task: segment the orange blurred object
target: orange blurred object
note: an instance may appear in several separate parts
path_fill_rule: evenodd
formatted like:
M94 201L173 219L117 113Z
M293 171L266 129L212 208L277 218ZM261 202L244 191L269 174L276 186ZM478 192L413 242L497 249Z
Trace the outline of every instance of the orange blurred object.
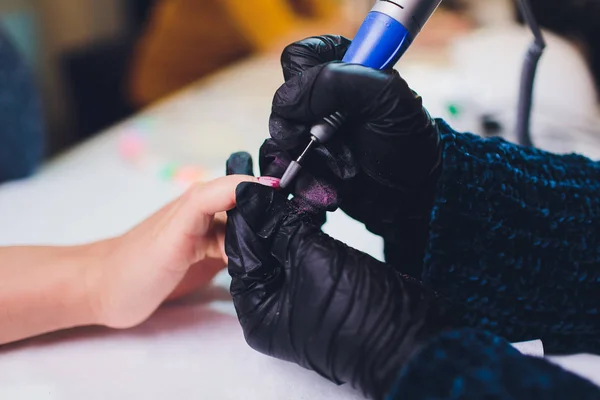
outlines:
M129 91L132 102L138 106L145 106L164 97L204 76L256 52L271 51L281 51L283 45L311 34L336 33L345 21L337 0L254 0L250 1L230 0L159 0L152 13L147 27L138 44L134 55L130 73Z

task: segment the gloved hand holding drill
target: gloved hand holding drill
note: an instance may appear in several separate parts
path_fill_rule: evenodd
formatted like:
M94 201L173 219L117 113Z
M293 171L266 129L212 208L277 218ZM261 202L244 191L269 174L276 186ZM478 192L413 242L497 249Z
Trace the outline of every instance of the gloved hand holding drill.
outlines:
M388 260L403 266L403 271L419 276L423 258L440 157L440 142L436 124L423 107L421 99L394 70L382 71L337 62L349 47L350 41L342 37L322 36L307 39L288 46L282 54L282 65L286 82L275 95L270 124L271 139L261 149L261 167L264 173L274 176L281 176L290 160L296 158L307 144L310 126L316 121L339 109L350 117L334 139L309 154L307 162L292 191L298 196L309 198L318 207L331 210L339 206L350 216L366 225L370 231L383 237L386 243L386 255ZM324 197L310 191L322 185L330 187L335 196Z
M500 381L481 385L479 355L466 359L460 371L475 381L475 399L497 392L497 382L516 391L538 386L537 399L554 393L540 381L521 383L498 372L523 369L529 363L518 359L503 340L483 335L446 333L447 328L470 327L488 330L511 341L541 339L548 353L600 351L600 322L598 317L600 252L595 239L600 233L600 183L599 165L581 156L559 156L493 139L456 133L441 120L433 120L422 106L421 100L395 72L338 63L349 43L341 37L325 36L307 39L287 47L281 59L286 81L275 96L270 124L271 137L260 149L261 175L279 177L308 142L310 125L339 109L350 117L336 137L310 154L292 189L295 198L288 200L286 193L246 183L237 189L237 208L229 212L226 243L234 302L248 343L258 351L300 364L336 382L349 382L376 399L386 395L403 367L399 385L405 387L430 357L461 358L468 347L489 355L487 345L497 349L488 361ZM386 241L386 265L323 234L319 228L325 212L340 207ZM437 382L428 389L445 393L453 387L451 381ZM230 172L246 174L250 171L228 168ZM441 353L434 349L441 343L446 343Z

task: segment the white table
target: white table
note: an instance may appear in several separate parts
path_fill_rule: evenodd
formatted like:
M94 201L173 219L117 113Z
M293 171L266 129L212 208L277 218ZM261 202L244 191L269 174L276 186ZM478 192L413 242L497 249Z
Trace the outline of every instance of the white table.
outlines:
M227 291L229 281L226 272L217 277L214 287L188 300L164 307L142 326L126 331L88 328L47 335L0 349L0 398L5 399L179 399L353 399L362 397L348 388L336 386L299 367L257 354L246 346ZM161 133L152 137L153 144L158 148L187 133L209 138L221 135L207 147L190 138L195 157L204 160L212 175L222 175L225 157L232 151L249 150L254 153L267 135L267 122L272 94L282 80L276 59L254 59L226 71L181 93L131 121L127 121L51 162L33 179L0 187L0 245L23 244L71 244L85 242L121 233L180 193L184 189L175 183L162 181L148 171L137 169L119 156L117 150L119 138L133 124L151 120L152 128ZM382 252L381 242L342 214L333 214L326 228L330 234L379 258ZM600 359L589 355L557 359L562 365L592 378L600 384ZM434 92L427 85L433 72L423 66L403 71L415 88L423 93ZM445 79L441 71L435 71L439 83ZM430 96L428 106L436 113Z

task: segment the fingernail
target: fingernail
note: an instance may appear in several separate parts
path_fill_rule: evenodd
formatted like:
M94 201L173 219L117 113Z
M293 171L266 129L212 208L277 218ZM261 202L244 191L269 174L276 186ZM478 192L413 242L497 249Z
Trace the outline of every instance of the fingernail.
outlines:
M258 182L262 185L274 188L280 188L280 179L272 177L258 177Z

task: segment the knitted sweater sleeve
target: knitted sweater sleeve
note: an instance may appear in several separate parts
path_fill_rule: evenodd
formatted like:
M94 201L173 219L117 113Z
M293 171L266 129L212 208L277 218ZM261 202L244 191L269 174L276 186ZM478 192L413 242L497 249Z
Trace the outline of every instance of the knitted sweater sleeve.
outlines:
M472 399L521 400L536 399L540 400L553 399L600 399L600 388L590 382L540 358L523 355L503 339L483 331L460 330L446 332L433 340L416 353L399 374L396 383L387 398L391 400L398 399L428 400L441 399L455 399L468 400Z
M600 352L600 164L578 155L557 155L534 149L520 147L498 138L484 139L473 135L457 133L440 120L443 142L443 166L431 218L429 238L422 279L435 290L466 307L464 321L466 325L492 331L512 341L542 339L548 353Z

